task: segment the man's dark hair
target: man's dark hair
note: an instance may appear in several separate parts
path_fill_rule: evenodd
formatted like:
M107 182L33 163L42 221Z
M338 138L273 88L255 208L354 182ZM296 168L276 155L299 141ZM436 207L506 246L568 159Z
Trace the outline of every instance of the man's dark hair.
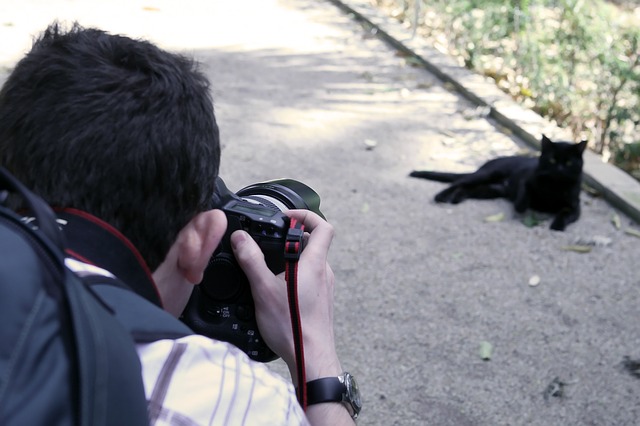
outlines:
M199 71L195 62L183 56L166 52L148 42L111 34L95 29L86 29L76 24L67 32L54 22L35 42L32 49L16 66L0 91L0 163L55 207L72 207L95 215L121 231L138 249L153 271L164 259L179 230L196 214L209 208L220 161L219 135L207 78Z

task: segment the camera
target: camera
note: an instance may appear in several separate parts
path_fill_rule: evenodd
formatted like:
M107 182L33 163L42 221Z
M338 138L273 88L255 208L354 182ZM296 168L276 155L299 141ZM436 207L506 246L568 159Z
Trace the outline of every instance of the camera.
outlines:
M219 340L226 341L235 345L256 361L267 362L276 359L277 355L269 348L261 337L256 320L253 300L248 280L235 259L230 242L230 235L237 230L244 230L256 241L264 255L267 266L275 275L285 271L285 246L290 220L283 212L290 209L304 209L312 211L324 218L320 210L320 196L307 185L293 179L279 179L250 185L235 193L229 190L222 179L217 177L211 208L219 208L225 213L228 223L226 233L210 260L201 283L195 288L180 319L195 332Z

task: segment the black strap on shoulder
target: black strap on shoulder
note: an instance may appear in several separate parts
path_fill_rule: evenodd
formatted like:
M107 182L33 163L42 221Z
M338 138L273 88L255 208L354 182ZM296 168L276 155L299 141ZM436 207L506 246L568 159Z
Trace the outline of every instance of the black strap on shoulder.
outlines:
M115 317L130 333L136 343L148 343L164 339L175 339L194 334L187 326L169 313L148 301L134 292L120 280L107 276L93 275L81 278L105 305L113 312Z
M24 253L31 253L38 270L54 269L61 273L53 275L34 273L29 276L31 287L37 293L43 288L57 288L55 300L42 296L32 312L37 312L38 323L30 316L26 326L21 331L24 345L42 346L42 335L49 344L42 354L46 359L56 361L55 369L60 368L66 376L62 391L72 393L75 397L69 409L59 406L54 407L58 422L63 422L63 417L74 416L73 424L99 426L112 424L125 425L148 424L147 407L140 369L140 362L129 334L116 321L112 312L101 308L101 299L87 290L90 286L84 286L69 269L64 268L64 237L57 224L55 215L46 203L20 183L5 170L0 169L0 192L6 190L21 196L25 206L36 219L36 223L25 223L16 215L2 209L2 216L9 218L19 231L32 250ZM33 394L33 404L26 406L25 410L37 411L45 408L40 398ZM52 318L47 327L32 330L31 325L44 325L44 318ZM63 367L57 364L63 360L68 363ZM44 359L39 360L44 365L48 365ZM62 344L53 343L54 339Z
M56 217L51 208L40 198L28 189L5 169L0 166L0 190L8 190L21 196L31 214L36 218L38 227L43 234L58 248L63 251L65 246L64 241L64 237L57 225L56 221Z

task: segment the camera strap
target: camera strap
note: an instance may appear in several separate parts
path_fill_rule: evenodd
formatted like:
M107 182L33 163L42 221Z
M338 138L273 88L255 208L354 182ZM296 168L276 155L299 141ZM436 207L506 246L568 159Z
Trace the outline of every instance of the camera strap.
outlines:
M306 412L307 404L307 398L303 340L302 327L299 308L297 287L298 263L303 246L304 229L304 225L299 222L295 219L291 218L285 244L285 279L287 283L287 288L289 305L296 362L298 385L296 390L298 401Z

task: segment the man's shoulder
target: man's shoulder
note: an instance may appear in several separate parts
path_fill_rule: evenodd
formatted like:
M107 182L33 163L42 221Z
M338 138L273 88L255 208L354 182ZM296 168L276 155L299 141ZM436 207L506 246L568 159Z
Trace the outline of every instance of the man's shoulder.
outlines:
M237 381L248 377L258 385L268 385L274 389L287 393L293 390L292 384L281 376L270 370L266 365L252 360L242 351L229 343L215 340L201 335L191 335L176 339L166 339L151 343L136 345L143 367L148 367L157 370L159 366L163 365L171 358L177 372L191 372L197 370L209 375L222 377L223 373L229 377L238 376Z
M100 299L103 304L107 306L117 320L130 334L136 343L145 343L165 339L174 339L193 334L192 330L169 313L134 291L122 281L109 271L71 258L66 258L65 263L68 269L81 279L84 284L92 290L92 294Z
M304 413L297 402L292 384L263 364L254 361L233 345L193 334L174 340L162 340L137 346L142 366L144 383L150 411L158 421L170 414L189 418L197 424L209 423L208 419L230 415L253 419L246 424L305 424Z

